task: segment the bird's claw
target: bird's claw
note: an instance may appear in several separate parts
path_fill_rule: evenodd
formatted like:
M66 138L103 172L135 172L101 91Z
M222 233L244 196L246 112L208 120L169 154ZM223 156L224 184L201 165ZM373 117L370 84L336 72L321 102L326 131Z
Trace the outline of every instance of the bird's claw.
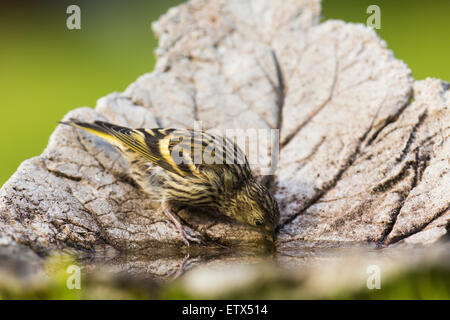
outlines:
M190 246L190 242L201 243L202 243L202 239L198 237L190 235L186 232L184 228L182 228L178 229L178 230L183 240L186 245L186 246Z

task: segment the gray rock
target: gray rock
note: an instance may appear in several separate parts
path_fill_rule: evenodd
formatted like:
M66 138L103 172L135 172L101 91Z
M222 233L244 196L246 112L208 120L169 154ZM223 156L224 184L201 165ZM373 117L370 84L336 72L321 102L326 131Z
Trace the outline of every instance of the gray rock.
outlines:
M170 10L152 25L160 41L156 52L158 60L154 71L139 78L122 93L113 93L99 100L95 110L85 107L70 112L64 117L87 121L104 120L132 127L193 127L195 121L201 121L204 129L253 129L280 130L280 153L273 149L264 162L276 168L275 175L263 178L275 194L282 211L278 235L278 249L293 247L299 242L324 243L370 243L387 245L395 243L424 244L433 243L448 233L450 197L449 88L443 81L432 79L414 81L407 66L396 58L374 31L362 25L330 20L319 25L320 5L318 0L292 1L220 1L192 0ZM58 126L51 137L48 146L41 155L24 162L0 191L0 232L2 245L22 245L42 255L58 248L89 252L107 250L134 252L159 247L182 247L184 242L156 205L142 193L130 177L128 165L116 150L102 140L69 127ZM207 247L241 245L258 247L264 239L263 235L235 222L203 212L182 212L181 216L188 227L208 241ZM253 166L257 175L262 175L261 167Z

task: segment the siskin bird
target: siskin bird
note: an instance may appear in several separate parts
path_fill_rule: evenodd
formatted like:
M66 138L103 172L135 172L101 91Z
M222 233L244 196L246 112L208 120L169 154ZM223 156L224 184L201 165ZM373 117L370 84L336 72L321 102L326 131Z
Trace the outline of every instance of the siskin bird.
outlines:
M132 129L100 121L88 123L73 119L61 123L85 130L102 138L118 149L130 164L132 176L145 193L155 196L161 201L164 213L170 218L186 244L189 245L189 241L200 242L201 240L187 233L176 213L181 209L187 207L197 207L217 212L245 224L255 227L272 236L279 217L277 202L264 186L259 183L252 174L246 157L242 150L231 140L204 132L187 129L158 128L154 129Z

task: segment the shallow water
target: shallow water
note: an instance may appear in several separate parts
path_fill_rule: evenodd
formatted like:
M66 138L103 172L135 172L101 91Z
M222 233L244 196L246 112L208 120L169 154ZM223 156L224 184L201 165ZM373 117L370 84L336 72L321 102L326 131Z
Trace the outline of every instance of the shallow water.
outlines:
M443 252L450 253L450 245L431 247L417 247L399 246L391 248L380 248L371 244L337 243L333 242L311 243L299 243L279 246L272 252L266 248L209 248L195 247L178 249L170 248L150 248L144 251L129 253L119 253L115 251L101 251L93 255L86 256L79 261L85 266L87 271L92 271L104 268L115 273L122 273L141 276L146 278L167 279L177 278L186 272L197 267L210 266L244 265L265 263L274 265L284 270L293 270L337 264L349 261L358 261L361 265L386 264L394 265L429 260L444 258Z
M194 246L187 248L150 248L137 252L119 252L113 249L96 250L96 254L75 252L70 256L57 254L43 259L25 247L0 247L0 295L6 292L6 297L60 298L61 292L71 299L133 299L137 298L152 299L260 299L369 298L382 299L401 298L450 298L450 243L423 247L399 245L383 248L368 244L325 242L318 243L290 242L279 245L272 253L265 248L217 248ZM81 268L82 284L81 291L68 290L67 281L71 277L74 264ZM383 290L370 290L374 276L378 276ZM23 281L10 281L14 275Z

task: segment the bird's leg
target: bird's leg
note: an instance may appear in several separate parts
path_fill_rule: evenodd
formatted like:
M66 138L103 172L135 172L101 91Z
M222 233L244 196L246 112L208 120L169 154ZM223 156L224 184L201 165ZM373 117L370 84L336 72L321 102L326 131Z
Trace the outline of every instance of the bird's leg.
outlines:
M168 216L173 223L186 245L189 246L190 244L189 240L190 241L198 243L201 243L201 239L198 238L190 235L186 232L181 222L179 217L173 211L173 207L169 204L167 202L163 202L162 206L163 208L164 213Z

